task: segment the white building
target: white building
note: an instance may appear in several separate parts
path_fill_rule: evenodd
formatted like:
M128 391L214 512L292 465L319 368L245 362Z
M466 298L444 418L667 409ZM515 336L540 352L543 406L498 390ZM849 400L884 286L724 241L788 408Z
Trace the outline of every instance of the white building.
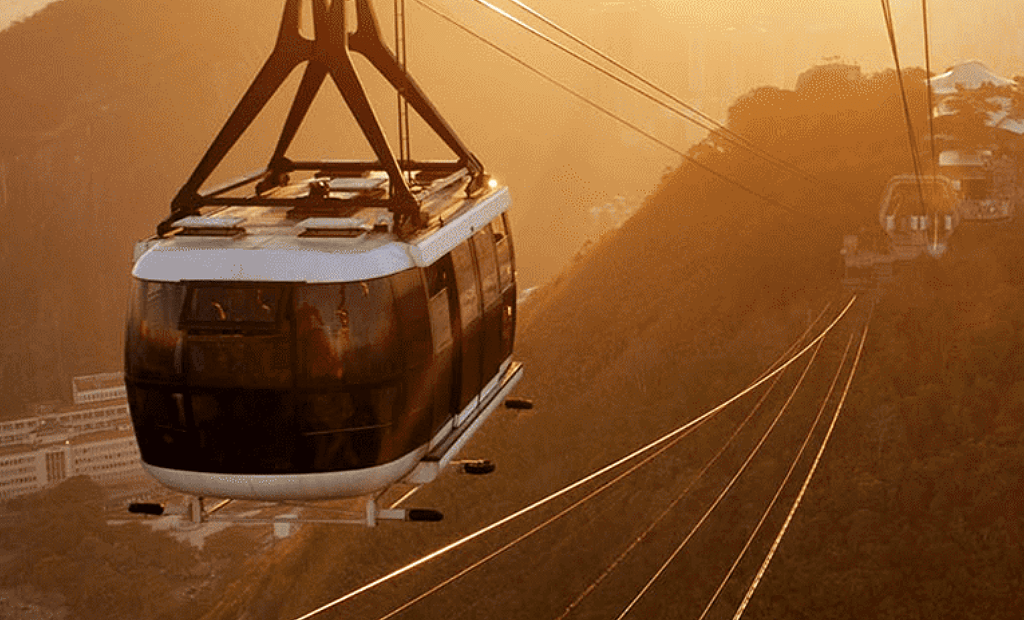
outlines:
M45 463L41 466L39 453L29 448L14 449L10 448L2 448L0 452L0 500L5 500L36 491L45 486Z
M932 77L928 81L936 102L935 117L949 115L953 112L945 103L947 99L956 95L962 90L971 91L979 90L983 85L987 84L997 87L1013 87L1017 84L1012 80L996 75L981 62L973 60L958 63L944 73ZM1024 121L1014 118L1011 101L1008 97L995 96L988 99L995 109L987 112L988 119L986 124L990 127L1007 131L1017 135L1024 135Z
M122 372L114 372L75 377L72 382L73 398L74 403L81 404L122 399L126 399L126 389Z
M105 486L146 480L129 416L122 373L106 373L75 378L72 383L75 404L63 407L50 404L35 406L33 415L0 423L0 501L30 493L77 475L86 475Z

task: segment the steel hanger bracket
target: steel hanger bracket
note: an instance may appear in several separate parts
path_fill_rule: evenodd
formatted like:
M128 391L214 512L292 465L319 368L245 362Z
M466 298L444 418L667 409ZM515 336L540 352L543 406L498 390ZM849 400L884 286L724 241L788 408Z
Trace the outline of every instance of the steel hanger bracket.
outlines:
M423 223L420 204L403 173L429 169L433 173L466 170L471 178L467 192L472 195L487 185L487 178L482 165L455 134L382 40L376 17L368 0L356 0L357 30L350 35L347 30L345 5L350 0L311 0L314 34L313 40L302 37L299 28L301 0L286 0L280 28L274 49L190 177L171 202L171 215L157 226L157 233L162 236L171 230L174 222L186 216L198 214L201 207L216 203L213 197L225 189L201 193L200 189L294 69L305 61L306 67L274 151L266 168L230 187L237 187L256 180L255 192L260 194L287 182L289 173L295 170L338 169L340 162L294 162L285 155L324 81L329 75L377 157L377 162L353 162L350 166L359 171L382 170L389 178L389 192L385 203L399 224L417 226ZM395 157L353 64L350 51L362 55L409 103L417 113L459 159L452 162L399 162Z

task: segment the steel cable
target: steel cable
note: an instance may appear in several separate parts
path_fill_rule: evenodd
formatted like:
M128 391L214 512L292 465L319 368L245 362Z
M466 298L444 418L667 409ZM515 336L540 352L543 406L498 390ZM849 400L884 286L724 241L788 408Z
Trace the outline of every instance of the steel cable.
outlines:
M837 384L849 354L849 351L853 341L853 334L851 334L838 367L828 390L822 401L814 421L808 431L787 472L770 501L763 512L761 517L734 561L698 619L702 620L706 617L752 544L755 538L767 520L768 516L774 508L808 446L823 417L824 412Z
M533 73L628 128L677 155L715 177L739 188L769 204L773 205L790 214L803 218L809 218L818 222L823 222L827 219L818 214L803 212L796 208L757 191L742 183L712 168L627 120L575 90L563 84L550 75L534 67L522 59L479 34L453 17L438 9L425 0L416 0L421 6Z
M786 401L782 405L772 422L761 438L736 472L701 517L684 538L636 595L615 619L622 620L635 606L667 569L700 528L707 520L745 471L765 442L791 403L813 364L823 342L819 340L812 356Z
M694 477L688 485L659 514L640 535L635 538L602 572L599 576L584 589L566 608L556 620L563 620L591 593L599 586L636 547L647 538L654 529L674 508L690 490L693 486L721 456L750 420L764 401L774 388L781 376L777 374L768 389L756 403L749 414L720 448L718 452L714 455ZM785 359L789 352L797 348L831 304L827 304L815 319L793 344L787 350L779 360L772 364L766 374L778 363Z
M804 179L810 182L825 183L813 175L788 162L770 154L695 107L688 104L648 79L607 55L519 0L509 0L542 22L654 91L700 118L692 118L602 67L573 51L486 0L473 0L535 36L654 103L680 117L693 123L710 132L719 132L724 138L765 161Z
M795 513L811 481L830 438L843 407L861 358L871 319L871 313L865 323L856 356L842 395L825 437L812 464L811 470L792 505L785 521L770 549L735 614L732 620L740 620L744 611L760 582L790 524Z
M307 620L450 552L472 541L533 511L638 457L649 452L670 441L677 436L685 433L759 387L776 375L782 372L809 351L829 333L847 313L858 297L854 296L837 316L823 331L785 363L720 404L670 432L625 456L523 508L417 559L412 562L296 618L295 620Z

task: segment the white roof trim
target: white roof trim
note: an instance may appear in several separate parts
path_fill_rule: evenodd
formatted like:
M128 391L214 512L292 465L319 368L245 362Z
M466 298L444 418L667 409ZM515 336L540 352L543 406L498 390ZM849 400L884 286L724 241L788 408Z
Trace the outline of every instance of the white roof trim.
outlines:
M219 280L277 282L332 282L359 281L383 277L415 267L405 244L390 242L361 253L345 253L283 247L271 248L193 248L156 245L142 256L133 268L133 276L144 280L157 281Z
M478 230L486 225L499 215L511 207L511 197L507 186L502 188L480 199L477 204L462 212L459 216L444 224L440 230L433 232L423 239L414 243L410 249L410 255L417 266L424 267L428 266L449 252L462 241L468 238Z

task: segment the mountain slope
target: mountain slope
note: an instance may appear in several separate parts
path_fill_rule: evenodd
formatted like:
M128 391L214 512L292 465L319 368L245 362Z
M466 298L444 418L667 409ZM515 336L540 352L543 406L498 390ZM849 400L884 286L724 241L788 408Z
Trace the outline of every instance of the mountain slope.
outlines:
M893 73L834 81L835 71L826 68L799 93L762 89L734 107L734 124L780 156L791 159L829 183L827 191L799 185L713 136L690 154L786 204L788 211L767 204L686 164L668 176L646 205L626 224L597 243L560 278L530 299L522 313L517 356L525 362L528 374L518 392L535 400L538 408L523 415L499 414L467 450L470 455L496 458L499 471L483 480L449 475L419 493L414 503L443 509L446 521L425 527L384 527L365 532L324 528L305 530L266 558L254 559L248 579L235 585L207 618L290 618L553 491L689 419L742 387L787 346L833 295L838 278L837 255L843 230L872 222L877 198L889 176L901 171L899 109L893 99ZM432 597L410 610L409 617L554 617L574 591L577 566L605 566L673 489L671 483L656 477L614 491L627 513L591 506L569 524L546 530L542 542L516 548L451 591ZM481 543L346 605L342 613L351 617L376 617L497 545ZM684 453L663 466L678 473L692 466ZM776 127L767 138L748 128L758 123Z

